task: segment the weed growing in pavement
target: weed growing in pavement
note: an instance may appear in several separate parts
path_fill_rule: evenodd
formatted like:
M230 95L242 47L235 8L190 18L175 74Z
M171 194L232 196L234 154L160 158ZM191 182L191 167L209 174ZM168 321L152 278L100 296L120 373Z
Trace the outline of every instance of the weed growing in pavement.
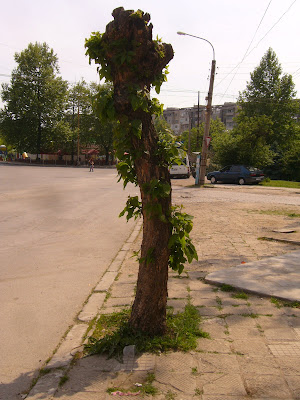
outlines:
M264 331L262 328L260 324L256 324L256 326L260 333L263 333Z
M69 379L69 378L66 374L64 375L60 378L59 385L60 387L64 385Z
M109 298L110 298L112 294L111 295L111 290L110 288L107 292L106 297L105 295L104 303L106 303Z
M244 314L240 314L244 317L249 317L254 319L259 317L259 314L251 313L242 313Z
M231 292L235 290L233 286L225 284L223 284L220 286L220 290L224 292Z
M106 393L111 394L118 391L124 393L129 392L138 394L139 391L141 395L150 395L154 396L159 393L157 388L153 386L153 382L155 381L155 375L152 373L148 373L146 378L144 382L141 386L131 385L128 387L111 387L107 388Z
M218 305L218 307L217 305L218 310L222 310L223 309L222 305L222 301L220 297L216 296L216 301Z
M195 396L201 396L203 394L203 390L201 390L198 388L196 388L195 391Z
M300 302L295 301L293 302L282 301L276 298L273 298L273 297L269 300L278 308L287 307L296 308L300 308Z
M237 292L239 293L235 293L230 296L237 299L243 299L247 300L248 299L248 295L246 293L242 292Z
M175 400L176 398L176 394L169 390L166 394L165 396L165 400Z
M108 358L115 357L121 360L124 347L130 345L135 345L136 351L138 353L146 352L155 353L163 352L171 350L178 351L187 351L197 348L197 339L201 337L209 338L209 334L199 329L201 318L196 308L192 304L187 304L183 312L175 314L172 312L167 313L167 330L165 335L161 336L151 336L146 333L135 331L128 324L130 313L130 309L124 309L123 311L107 315L101 315L97 321L94 333L89 339L84 348L86 354L106 354Z
M193 367L192 369L192 373L193 375L197 375L198 374L198 370L197 367Z

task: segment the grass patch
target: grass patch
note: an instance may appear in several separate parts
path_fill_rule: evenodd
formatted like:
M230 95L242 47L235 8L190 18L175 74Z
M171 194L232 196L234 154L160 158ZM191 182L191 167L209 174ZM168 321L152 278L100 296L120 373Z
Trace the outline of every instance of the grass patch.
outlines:
M235 290L236 289L232 286L227 284L223 284L220 286L220 290L224 292L231 292Z
M237 292L239 293L235 293L230 296L237 299L241 299L248 300L248 295L246 293L242 292Z
M187 351L197 348L197 339L200 337L209 338L209 334L199 329L201 318L196 308L192 305L188 304L183 312L175 314L171 312L167 314L167 330L164 336L151 336L145 333L133 330L129 325L130 310L126 309L120 312L107 315L101 315L96 324L95 331L84 348L86 354L106 354L109 358L114 357L122 360L124 346L135 345L136 352L137 354L145 352L154 353L164 352L172 350L177 351Z
M267 179L263 181L258 184L262 186L277 187L296 188L300 188L300 182L289 181L279 180L271 180Z
M260 214L271 215L286 216L292 218L300 218L300 214L292 211L280 210L260 210L259 212Z

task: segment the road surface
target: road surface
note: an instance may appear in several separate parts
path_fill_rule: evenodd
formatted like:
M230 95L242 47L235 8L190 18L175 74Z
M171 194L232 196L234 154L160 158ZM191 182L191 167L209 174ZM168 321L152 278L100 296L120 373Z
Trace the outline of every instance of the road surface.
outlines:
M116 169L96 169L92 172L85 168L60 168L0 165L0 344L0 400L21 399L19 393L27 389L33 376L51 354L82 307L84 302L130 233L133 228L133 222L127 223L125 218L119 219L118 215L125 205L129 190L124 191L121 183L117 183ZM131 186L131 194L135 195L139 190Z

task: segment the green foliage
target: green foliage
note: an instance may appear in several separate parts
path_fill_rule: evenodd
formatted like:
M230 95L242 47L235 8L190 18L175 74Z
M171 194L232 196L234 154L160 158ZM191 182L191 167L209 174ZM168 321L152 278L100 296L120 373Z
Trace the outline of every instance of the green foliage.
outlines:
M126 212L127 213L126 217L127 221L133 217L136 219L141 216L142 210L142 203L139 201L138 196L132 197L129 196L124 209L119 215L119 217L123 216Z
M255 166L271 166L266 170L272 177L281 178L288 178L297 175L297 181L299 178L297 172L300 167L298 153L294 148L298 146L299 134L299 123L295 120L295 116L299 111L299 102L295 100L296 93L294 89L294 84L291 75L283 74L281 66L274 51L270 47L263 57L259 65L251 74L251 79L246 88L240 95L239 99L240 111L236 119L239 135L235 135L235 140L246 138L245 144L250 141L249 153L253 154L251 158L256 162ZM245 153L242 148L241 153L236 145L238 155ZM247 130L245 135L243 129L246 123ZM257 121L262 121L258 129ZM250 146L256 141L257 145L253 147ZM238 147L243 142L238 141ZM265 128L263 122L266 122Z
M195 259L198 260L197 252L189 236L193 226L192 221L193 217L192 216L182 212L182 208L176 206L172 208L172 213L170 217L170 222L172 226L172 234L169 243L170 252L171 254L169 260L169 266L174 270L181 274L184 268L184 264L187 260L190 264L194 258Z
M37 43L34 44L30 43L27 48L19 53L15 53L15 60L18 66L13 70L10 84L3 84L1 96L5 105L0 117L2 133L8 143L15 147L19 151L25 151L39 154L43 148L43 150L47 149L51 144L53 130L56 129L56 135L59 131L58 123L63 119L67 96L67 83L57 76L58 70L58 60L52 49L45 43L41 44ZM60 134L63 136L65 132L64 129Z
M178 351L187 351L197 348L197 339L201 337L210 337L207 333L203 332L199 327L201 319L196 308L190 304L185 307L184 312L174 314L170 312L167 316L167 331L165 335L161 336L151 336L145 333L135 331L130 327L128 323L130 312L127 310L109 315L101 315L96 324L95 330L93 334L89 339L88 343L85 347L85 352L89 354L106 354L109 358L114 357L121 359L124 346L135 345L137 354L145 352L155 353L164 352L172 350Z
M222 166L233 164L242 164L261 168L267 165L272 165L274 154L267 143L267 137L272 133L272 122L267 116L255 116L251 118L244 116L243 120L240 120L240 123L234 127L232 131L227 131L215 134L212 139L212 145L214 153L214 163L218 164Z

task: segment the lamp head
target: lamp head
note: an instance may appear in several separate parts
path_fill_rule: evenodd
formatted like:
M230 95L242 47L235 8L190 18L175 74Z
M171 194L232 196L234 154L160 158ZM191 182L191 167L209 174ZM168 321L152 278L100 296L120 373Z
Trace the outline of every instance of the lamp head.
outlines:
M177 34L180 35L186 35L186 33L178 31Z

